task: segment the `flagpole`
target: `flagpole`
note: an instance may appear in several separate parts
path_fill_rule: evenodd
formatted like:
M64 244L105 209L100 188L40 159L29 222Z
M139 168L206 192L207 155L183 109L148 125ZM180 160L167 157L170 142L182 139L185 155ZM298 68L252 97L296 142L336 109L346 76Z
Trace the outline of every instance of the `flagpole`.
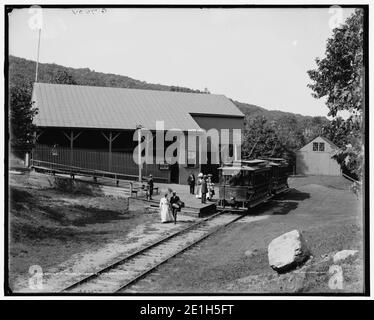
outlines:
M36 67L35 82L39 81L38 80L38 70L39 58L40 44L41 32L41 28L39 28L38 46L37 49L37 56Z

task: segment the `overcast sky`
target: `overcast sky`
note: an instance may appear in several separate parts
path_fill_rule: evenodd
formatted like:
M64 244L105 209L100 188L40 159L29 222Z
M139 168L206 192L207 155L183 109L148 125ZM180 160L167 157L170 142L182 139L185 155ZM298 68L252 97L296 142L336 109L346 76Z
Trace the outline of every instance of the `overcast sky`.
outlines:
M315 67L314 58L324 56L326 41L332 32L331 27L336 22L342 21L354 11L346 8L342 12L326 9L163 9L129 9L107 9L103 12L97 10L93 12L86 10L80 13L75 9L43 9L42 16L43 25L40 52L40 62L53 63L76 68L87 67L96 71L124 75L147 82L182 86L203 90L206 86L211 93L222 94L239 101L258 105L267 108L309 115L327 115L328 110L323 101L314 99L306 85L310 82L306 71ZM38 22L38 13L23 9L13 11L9 17L9 50L11 55L36 60L38 31L34 28Z

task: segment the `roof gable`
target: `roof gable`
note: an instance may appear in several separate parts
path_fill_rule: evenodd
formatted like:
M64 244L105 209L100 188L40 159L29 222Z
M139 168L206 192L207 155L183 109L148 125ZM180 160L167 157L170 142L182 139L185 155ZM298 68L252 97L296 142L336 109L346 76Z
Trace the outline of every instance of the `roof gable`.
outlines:
M244 117L237 107L227 98L223 95L199 94L164 91L103 87L34 83L33 97L39 112L34 121L37 126L48 127L104 128L113 129L134 129L139 124L148 129L154 130L157 120L164 121L164 129L197 130L201 129L190 114L206 114Z
M329 145L331 149L338 149L338 148L333 142L326 138L322 136L319 136L314 139L298 150L301 151L305 151L309 150L309 147L315 142L320 142L324 141L325 142Z

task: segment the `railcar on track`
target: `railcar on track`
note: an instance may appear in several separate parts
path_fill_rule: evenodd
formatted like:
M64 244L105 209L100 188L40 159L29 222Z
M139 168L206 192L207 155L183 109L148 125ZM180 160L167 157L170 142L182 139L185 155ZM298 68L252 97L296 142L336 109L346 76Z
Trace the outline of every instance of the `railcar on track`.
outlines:
M256 206L270 199L275 195L286 191L288 188L287 177L288 179L287 167L287 163L284 159L278 158L270 158L268 159L261 159L234 161L230 163L226 163L219 168L219 195L218 206L223 208L230 207L239 210L247 210Z
M289 172L288 171L288 164L286 160L282 158L263 158L261 159L269 161L268 164L271 168L271 193L274 195L282 193L289 190L288 181Z

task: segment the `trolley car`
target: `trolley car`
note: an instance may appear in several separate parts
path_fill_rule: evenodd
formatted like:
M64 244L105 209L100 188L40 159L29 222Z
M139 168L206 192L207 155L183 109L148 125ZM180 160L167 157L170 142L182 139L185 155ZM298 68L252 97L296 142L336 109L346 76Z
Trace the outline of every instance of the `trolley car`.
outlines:
M286 160L282 158L261 158L261 159L269 161L268 164L271 168L271 192L275 195L289 190L288 181L288 164Z
M280 158L272 158L270 159L264 159L244 160L227 163L218 168L220 180L219 187L219 198L218 205L222 207L232 207L233 209L246 210L254 207L266 201L275 195L288 190L287 177L287 164L285 160Z
M225 164L219 168L220 183L219 186L219 201L218 205L223 207L230 206L237 209L248 209L257 205L267 200L271 197L271 168L266 160L251 160L245 161L243 160Z

